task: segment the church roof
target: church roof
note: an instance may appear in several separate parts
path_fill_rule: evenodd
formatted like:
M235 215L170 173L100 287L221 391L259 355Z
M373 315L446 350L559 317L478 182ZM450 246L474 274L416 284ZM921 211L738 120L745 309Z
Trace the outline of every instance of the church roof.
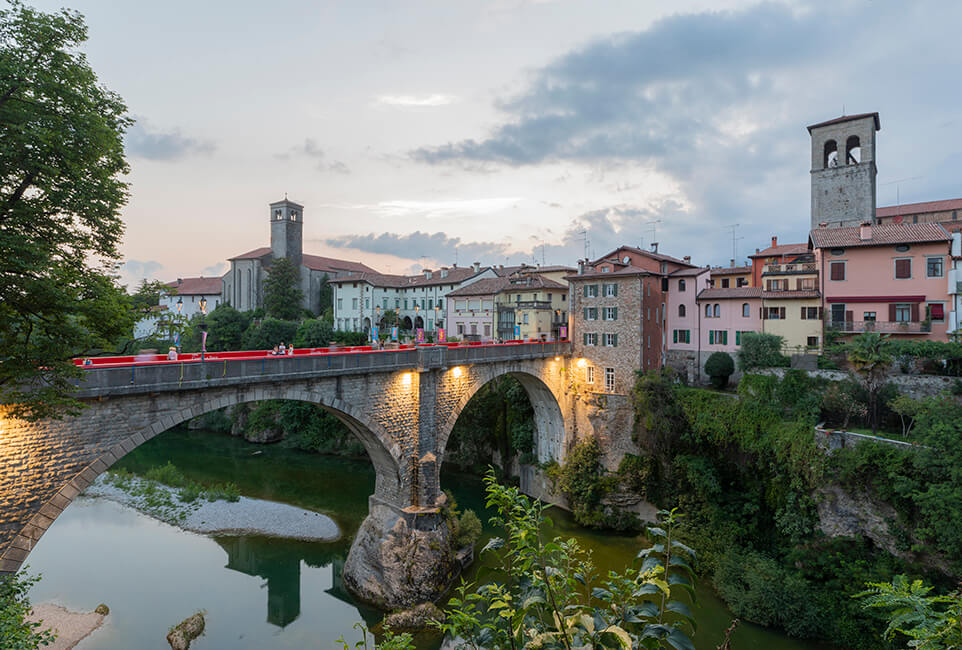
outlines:
M303 265L312 270L331 272L344 272L359 273L374 272L374 270L360 262L355 262L320 256L306 254L302 254L302 261Z
M271 253L271 248L269 247L261 247L227 259L229 260L252 259L259 259Z
M828 126L849 121L857 120L870 117L874 118L875 129L876 131L880 130L880 121L878 112L872 112L847 116L843 116L808 126L807 128L810 134L813 129Z
M396 275L382 274L374 271L363 272L359 275L343 276L331 280L332 283L354 282L361 281L366 282L376 287L402 288L457 284L489 270L491 267L482 267L476 273L472 267L456 267L446 269L446 275L442 278L442 270L432 271L430 279L423 273L415 275Z

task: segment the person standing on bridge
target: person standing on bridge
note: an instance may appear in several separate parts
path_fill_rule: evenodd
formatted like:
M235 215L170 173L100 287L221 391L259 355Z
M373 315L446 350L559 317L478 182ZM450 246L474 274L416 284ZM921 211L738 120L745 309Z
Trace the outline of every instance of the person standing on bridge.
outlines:
M169 350L167 356L167 360L177 360L178 356L177 352L176 347L170 345Z
M286 347L283 341L281 341L279 347L279 354L283 356L284 355L286 354Z

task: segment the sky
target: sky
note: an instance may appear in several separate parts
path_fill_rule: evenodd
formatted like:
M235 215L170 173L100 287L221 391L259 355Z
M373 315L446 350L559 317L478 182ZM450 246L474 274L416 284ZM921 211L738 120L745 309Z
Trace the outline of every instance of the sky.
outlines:
M705 265L726 265L768 245L773 234L782 242L805 241L810 221L810 141L805 126L845 114L880 112L877 152L879 206L962 197L962 49L957 45L962 3L951 1L846 0L793 2L590 0L225 1L144 3L119 0L73 0L69 6L86 17L90 37L83 49L102 83L122 96L137 122L126 135L130 188L122 281L222 274L232 256L269 244L269 203L288 197L304 207L304 252L363 262L385 273L405 273L446 265L536 263L575 265L578 258L601 256L622 244L649 247ZM34 5L51 12L64 4L59 0Z

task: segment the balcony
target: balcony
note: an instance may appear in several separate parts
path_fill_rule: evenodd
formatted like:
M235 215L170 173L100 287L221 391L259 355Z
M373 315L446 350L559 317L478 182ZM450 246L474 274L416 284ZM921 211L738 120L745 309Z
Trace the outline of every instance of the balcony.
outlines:
M950 269L947 273L948 283L947 292L950 294L962 294L962 268L957 269Z
M768 264L763 267L763 275L776 274L792 274L817 273L817 265L814 263L791 263L789 264Z
M515 309L528 310L552 310L552 305L550 301L518 301L511 304Z
M866 321L831 321L827 324L829 329L843 333L855 333L874 332L892 334L925 334L931 332L931 325L927 323L917 322Z

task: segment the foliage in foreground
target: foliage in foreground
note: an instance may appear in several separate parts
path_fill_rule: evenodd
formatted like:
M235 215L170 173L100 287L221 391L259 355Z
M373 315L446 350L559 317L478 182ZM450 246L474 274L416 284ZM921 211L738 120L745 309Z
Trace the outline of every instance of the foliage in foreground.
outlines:
M864 607L889 610L888 624L883 634L884 639L908 639L908 648L923 648L927 650L956 650L962 647L962 592L956 591L947 595L929 596L932 587L923 584L922 580L910 580L904 575L898 575L889 583L869 583L867 590L854 596L862 601Z
M33 650L51 644L55 637L49 630L40 630L41 623L28 622L27 618L31 610L30 603L27 594L31 586L38 581L40 577L30 577L22 573L0 576L0 639L5 650Z
M687 632L694 630L695 621L686 601L694 598L693 550L673 538L678 513L662 512L664 527L649 528L648 535L657 542L637 555L642 561L639 568L628 567L620 573L610 572L603 578L596 576L589 552L572 539L542 539L542 526L549 522L543 514L544 504L521 495L518 489L499 485L492 469L484 478L488 507L494 506L499 513L490 521L505 530L506 538L493 538L481 552L497 553L506 583L490 582L480 585L462 584L446 610L446 621L435 624L452 639L461 639L457 647L475 650L530 647L551 648L657 648L694 649ZM683 601L676 598L682 592L687 593Z

